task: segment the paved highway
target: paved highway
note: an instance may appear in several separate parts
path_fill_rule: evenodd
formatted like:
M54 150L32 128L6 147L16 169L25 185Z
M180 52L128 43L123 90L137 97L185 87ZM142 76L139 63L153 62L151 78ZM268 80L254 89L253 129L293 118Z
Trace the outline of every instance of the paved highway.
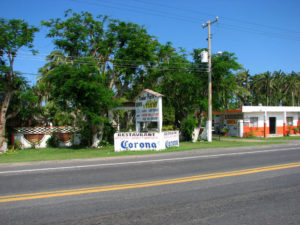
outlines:
M173 153L142 156L84 160L78 160L0 165L0 224L154 224L300 224L300 142L295 141L288 144L269 146L217 149L205 149Z

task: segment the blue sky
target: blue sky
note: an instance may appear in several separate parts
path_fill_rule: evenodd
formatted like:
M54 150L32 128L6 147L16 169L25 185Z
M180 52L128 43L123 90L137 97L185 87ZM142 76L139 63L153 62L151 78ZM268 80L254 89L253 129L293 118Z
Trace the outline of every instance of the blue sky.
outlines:
M292 71L300 72L300 0L212 0L208 1L196 0L71 0L1 0L0 17L24 19L28 24L39 26L41 20L63 17L64 11L71 8L76 12L87 11L95 15L103 14L118 19L133 22L145 26L149 34L156 36L161 43L172 42L175 47L182 47L190 54L194 48L202 48L207 47L207 29L203 29L201 25L208 20L213 20L219 15L219 21L212 25L212 52L225 51L235 53L239 63L243 65L245 69L249 69L251 75L268 71L281 70L287 73ZM45 64L45 56L53 50L51 39L45 37L47 32L47 28L41 28L35 39L35 48L39 51L39 55L33 56L25 49L21 49L15 66L17 71L28 74L25 75L32 84L35 83L37 70Z

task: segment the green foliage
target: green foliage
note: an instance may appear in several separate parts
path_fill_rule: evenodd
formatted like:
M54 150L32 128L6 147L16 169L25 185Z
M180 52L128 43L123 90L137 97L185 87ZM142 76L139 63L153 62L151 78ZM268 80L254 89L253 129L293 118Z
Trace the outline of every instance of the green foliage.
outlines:
M105 147L110 145L111 143L105 140L103 140L99 142L98 147L100 148Z
M55 134L56 133L52 133L51 136L46 142L47 147L52 147L54 148L59 147L59 140Z
M75 115L75 119L77 124L81 123L85 120L88 124L84 126L92 130L92 134L86 135L90 138L97 133L102 132L101 127L107 116L107 111L117 105L117 99L123 97L128 89L130 89L138 78L144 75L141 69L142 66L148 66L148 61L153 60L157 45L157 42L147 32L143 27L133 23L128 23L117 20L113 20L101 15L95 18L89 12L73 13L72 10L67 10L63 19L52 19L48 21L43 21L42 25L48 27L49 31L47 36L53 38L56 48L60 50L52 52L47 58L49 61L44 67L40 69L43 75L40 80L40 86L44 88L49 96L48 101L52 101L58 107L60 111Z
M85 147L90 146L91 146L92 142L93 134L91 124L83 122L82 121L80 128L81 126L80 133L80 142L79 146Z
M254 131L249 131L251 132L247 132L244 137L247 138L251 138L256 137L254 135Z
M228 133L229 129L228 131L228 128L224 128L220 131L223 133Z
M300 91L299 93L300 87L300 73L293 72L289 74L287 74L281 71L275 71L272 73L268 71L268 72L257 74L251 77L250 82L250 93L251 95L250 100L254 106L255 105L262 104L268 106L277 106L281 105L288 106L296 106L299 102L300 98L299 97Z
M26 47L34 52L33 47L34 33L38 31L38 28L29 25L24 21L19 19L15 19L7 20L0 17L0 77L1 109L8 109L8 111L4 111L4 116L2 113L0 121L1 125L0 136L0 151L5 151L7 142L4 137L6 130L5 131L7 119L15 117L19 112L19 108L11 106L11 102L15 95L20 96L18 92L20 87L24 84L23 80L14 70L14 63L17 56L18 52L22 47Z
M112 125L111 123L107 122L104 123L103 134L102 141L100 143L103 141L105 141L110 144L113 144L114 142L114 134L116 131L116 130Z
M187 118L189 119L184 119L182 122L181 130L182 134L186 141L190 141L192 140L192 136L195 128L197 124L197 121L193 118Z
M212 56L212 74L213 96L213 106L215 110L222 110L230 108L230 102L234 101L235 94L237 89L236 78L233 72L242 69L241 65L238 63L234 53L224 52L221 54L216 54Z
M23 149L23 145L22 145L21 141L17 141L15 142L14 143L14 149L17 150L22 150Z
M43 108L43 115L46 120L52 122L53 126L74 126L76 121L75 118L74 114L69 113L61 110L61 108L56 104L53 103L56 101L49 101Z
M9 20L2 18L0 18L0 47L1 51L4 51L1 53L9 54L8 51L10 51L12 55L11 56L15 57L18 50L22 47L27 47L31 49L33 48L34 33L38 31L39 30L38 28L33 26L29 26L25 21L18 19L13 19Z
M163 131L170 131L175 130L177 129L173 126L175 125L164 125L162 128Z

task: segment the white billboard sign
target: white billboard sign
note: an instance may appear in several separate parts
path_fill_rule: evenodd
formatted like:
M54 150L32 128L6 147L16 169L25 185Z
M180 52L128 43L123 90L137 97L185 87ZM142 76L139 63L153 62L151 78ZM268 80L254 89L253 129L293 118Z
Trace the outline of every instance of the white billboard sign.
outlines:
M179 147L179 131L165 131L167 132L163 132L164 138L165 148L174 147Z
M137 98L135 102L136 108L136 122L158 122L159 120L159 97L157 97L153 95L146 92L142 92Z
M129 132L115 133L114 136L114 147L115 151L120 151L153 150L162 150L171 147L178 147L179 145L179 132L177 131L169 131L160 133L150 132L145 133L137 132Z
M115 151L124 151L128 150L132 151L137 150L160 150L162 149L162 145L160 133L148 132L150 133L132 132L126 132L122 133L115 133L114 136L114 145Z

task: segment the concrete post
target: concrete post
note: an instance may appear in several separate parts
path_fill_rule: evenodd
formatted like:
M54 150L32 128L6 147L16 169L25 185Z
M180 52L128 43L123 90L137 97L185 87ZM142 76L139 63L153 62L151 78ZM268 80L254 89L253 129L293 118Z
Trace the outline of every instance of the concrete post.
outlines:
M158 107L159 111L158 114L159 112L158 127L158 132L161 133L162 131L163 122L163 118L162 103L162 97L159 97L158 100Z
M284 111L283 114L283 136L286 136L286 111Z
M265 111L264 114L264 138L268 137L267 136L267 111Z

